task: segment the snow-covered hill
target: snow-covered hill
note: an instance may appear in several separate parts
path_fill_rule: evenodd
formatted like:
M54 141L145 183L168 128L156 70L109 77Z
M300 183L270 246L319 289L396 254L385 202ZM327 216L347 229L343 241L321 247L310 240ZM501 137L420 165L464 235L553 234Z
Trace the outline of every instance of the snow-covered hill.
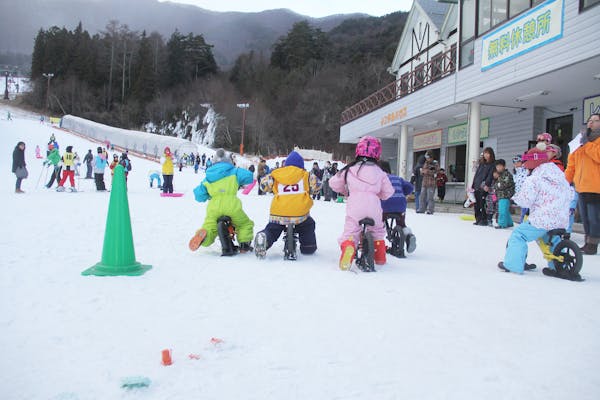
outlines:
M5 121L6 108L0 105L0 113L2 234L0 238L0 399L262 399L599 399L600 340L600 256L586 256L582 275L588 280L578 284L546 277L536 270L521 276L499 272L495 266L501 258L510 231L476 227L454 215L408 213L407 220L417 236L418 250L404 260L392 258L374 274L358 274L337 270L338 238L344 222L344 204L316 202L312 214L317 224L318 252L313 256L300 256L297 262L283 262L281 241L274 246L262 262L250 254L221 258L219 244L190 253L186 244L203 222L206 205L194 201L192 191L204 177L188 167L174 177L175 190L186 194L180 198L162 198L148 183L148 171L159 168L157 163L133 157L128 192L137 260L154 268L141 277L83 277L80 272L100 261L110 193L97 193L91 180L79 180L80 193L59 193L41 187L47 172L33 154L37 144L43 149L53 133L62 149L71 144L81 156L98 145L40 123L36 117L14 110L13 121ZM30 175L23 185L25 195L15 195L11 153L19 140L27 143L26 157ZM255 232L267 224L270 196L258 196L255 191L242 198L244 208L255 223ZM122 377L143 375L153 381L148 388L126 391L119 387ZM172 349L174 365L166 367L160 365L162 349ZM544 263L535 245L530 246L530 262ZM211 337L224 340L219 344L211 344Z

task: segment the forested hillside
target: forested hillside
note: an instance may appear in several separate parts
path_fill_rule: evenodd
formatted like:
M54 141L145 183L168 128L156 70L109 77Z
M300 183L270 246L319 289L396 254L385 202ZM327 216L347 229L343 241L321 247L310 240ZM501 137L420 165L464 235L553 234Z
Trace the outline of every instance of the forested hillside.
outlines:
M329 32L324 32L305 21L296 23L289 32L274 42L270 56L256 51L240 55L230 71L218 71L213 54L215 49L200 35L175 31L168 39L155 32L136 32L112 20L102 32L91 35L79 24L73 31L55 27L37 32L31 68L35 89L27 101L41 109L48 103L53 113L69 113L117 126L139 129L146 122L172 121L180 118L182 111L192 115L205 113L202 104L211 103L219 115L217 144L234 149L240 144L241 113L236 104L244 101L251 104L246 114L245 147L248 152L264 154L285 153L295 145L333 151L341 156L348 152L349 146L339 145L339 118L342 110L393 80L387 72L408 13L398 12L380 18L373 17L347 20ZM47 96L47 80L43 73L54 73L50 83L50 96Z

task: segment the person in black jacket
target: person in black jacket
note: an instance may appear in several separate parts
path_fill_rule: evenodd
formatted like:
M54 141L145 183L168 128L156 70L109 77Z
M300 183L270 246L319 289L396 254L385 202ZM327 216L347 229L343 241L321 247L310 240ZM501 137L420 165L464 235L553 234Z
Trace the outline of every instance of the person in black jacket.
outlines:
M16 175L17 179L16 180L15 193L25 193L21 188L21 183L23 178L24 180L27 176L25 158L24 156L25 144L24 142L18 142L14 149L13 154L12 172Z
M86 169L86 175L85 179L93 179L92 175L92 171L93 169L92 164L94 157L90 148L82 161L86 164L87 171Z
M495 155L493 149L488 147L483 150L483 156L476 171L471 187L474 191L476 202L474 209L476 222L473 224L478 225L487 226L486 201L487 194L492 185L493 177L493 172L495 168Z
M417 158L417 163L413 169L414 183L412 178L410 182L414 185L415 205L415 210L420 210L420 195L422 187L422 182L423 178L421 174L421 169L425 163L425 155L422 155Z

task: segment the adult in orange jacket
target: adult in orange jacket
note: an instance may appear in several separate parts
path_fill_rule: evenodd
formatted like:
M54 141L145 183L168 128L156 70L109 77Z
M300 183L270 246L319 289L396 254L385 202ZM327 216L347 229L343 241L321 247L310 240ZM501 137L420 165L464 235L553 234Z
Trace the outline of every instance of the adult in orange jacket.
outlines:
M600 125L600 114L596 113L591 115L587 123L587 131L583 134L581 146L569 155L567 168L565 174L567 181L574 184L576 190L579 194L579 210L584 227L586 244L580 249L586 254L597 254L598 243L600 242Z

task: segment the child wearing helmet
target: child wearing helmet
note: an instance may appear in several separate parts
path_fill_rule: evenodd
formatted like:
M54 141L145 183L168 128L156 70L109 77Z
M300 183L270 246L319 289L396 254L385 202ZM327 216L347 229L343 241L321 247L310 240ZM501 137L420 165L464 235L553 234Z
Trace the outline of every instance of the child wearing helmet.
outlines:
M169 147L165 147L163 155L160 159L160 162L162 166L163 184L162 189L163 193L173 193L173 179L174 171L173 156Z
M206 210L206 216L202 228L198 230L189 243L189 248L194 251L201 246L208 247L213 243L218 235L218 219L223 216L227 216L231 218L232 223L235 228L239 245L239 251L243 253L253 250L250 244L253 238L253 222L242 209L242 204L237 195L240 186L248 185L253 182L253 174L245 169L235 167L230 155L223 149L218 149L214 156L214 164L206 172L206 176L199 186L194 189L195 201L202 202L209 201Z
M527 243L545 236L549 230L561 228L566 229L569 224L569 206L573 196L573 191L566 179L563 172L550 160L546 151L534 146L523 157L524 167L531 170L531 174L523 183L519 192L514 195L513 200L521 207L529 208L529 219L515 228L509 238L504 259L498 266L502 271L509 272L522 273L526 267ZM551 260L543 272L547 275L552 275L556 270ZM558 237L554 238L559 241Z
M381 200L386 200L394 194L394 189L386 174L377 163L381 155L381 143L376 137L365 136L357 144L355 154L357 159L346 166L333 177L329 181L330 186L334 191L348 196L344 231L338 240L342 252L339 262L340 269L346 270L350 268L356 249L356 243L359 239L361 228L358 221L369 216L375 221L375 225L368 228L374 239L375 249L374 260L376 264L381 265L386 263L385 229L382 218Z

